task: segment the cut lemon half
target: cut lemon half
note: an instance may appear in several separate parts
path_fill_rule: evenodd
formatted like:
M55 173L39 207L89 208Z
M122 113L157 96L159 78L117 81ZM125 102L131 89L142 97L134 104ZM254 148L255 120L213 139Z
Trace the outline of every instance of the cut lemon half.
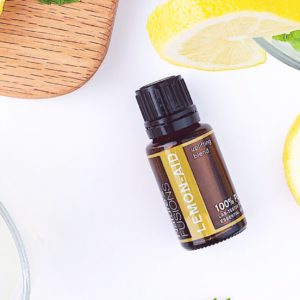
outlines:
M300 15L291 11L297 8L299 13L300 7L299 1L286 1L284 5L287 10L282 9L283 1L229 0L170 0L165 4L158 6L149 18L147 27L150 38L155 48L161 57L174 64L199 69L215 71L219 70L238 69L250 67L264 63L266 59L266 53L252 38L258 37L271 36L300 28Z
M283 160L285 172L286 179L289 187L296 201L300 204L300 114L296 119L289 132L286 139L284 149Z

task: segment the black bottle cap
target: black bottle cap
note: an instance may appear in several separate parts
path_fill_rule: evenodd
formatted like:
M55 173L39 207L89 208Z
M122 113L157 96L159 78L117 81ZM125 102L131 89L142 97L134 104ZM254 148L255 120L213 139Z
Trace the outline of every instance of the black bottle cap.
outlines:
M145 125L149 138L156 138L171 134L199 122L200 118L195 105L194 105L185 83L181 76L172 76L142 87L140 90L136 91L136 97L145 122Z

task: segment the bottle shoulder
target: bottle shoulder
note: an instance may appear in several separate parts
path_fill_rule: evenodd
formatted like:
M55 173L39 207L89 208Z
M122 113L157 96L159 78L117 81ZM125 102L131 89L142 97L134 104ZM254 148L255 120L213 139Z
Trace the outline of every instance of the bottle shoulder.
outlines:
M146 151L147 155L150 155L155 154L164 150L175 147L181 144L185 143L198 137L212 130L212 127L208 124L204 124L200 123L189 127L171 136L169 136L154 140L146 147Z

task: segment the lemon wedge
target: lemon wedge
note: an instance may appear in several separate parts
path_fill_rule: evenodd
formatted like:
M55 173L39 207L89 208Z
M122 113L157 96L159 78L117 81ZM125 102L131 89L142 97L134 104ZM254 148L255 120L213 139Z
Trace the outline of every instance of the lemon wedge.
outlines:
M296 201L300 204L300 114L296 119L289 132L286 139L284 149L283 159L285 174L287 181L289 187Z
M148 20L147 29L153 45L162 58L174 64L192 68L214 71L246 68L261 64L266 61L266 53L254 42L253 37L267 37L300 29L300 1L292 0L287 1L277 0L267 0L263 1L251 0L170 0L157 7Z

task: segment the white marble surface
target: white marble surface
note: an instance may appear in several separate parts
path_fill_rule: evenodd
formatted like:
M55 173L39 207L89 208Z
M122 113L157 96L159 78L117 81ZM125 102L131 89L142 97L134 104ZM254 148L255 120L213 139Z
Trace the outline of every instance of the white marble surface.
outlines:
M171 65L161 60L152 49L145 30L146 18L159 0L147 1L127 0L120 3L110 50L102 67L92 80L80 90L60 98L42 101L19 100L0 97L0 197L15 220L23 237L30 261L32 277L32 300L212 300L215 296L222 300L229 296L233 300L299 299L300 253L300 209L293 200L285 183L282 164L282 149L287 130L300 110L299 82L300 73L270 58L266 65L248 70L218 73L210 73L185 69ZM249 222L248 229L243 234L217 246L194 252L184 251L178 243L144 153L144 147L148 142L133 92L142 85L173 74L182 74L199 109L203 121L213 124Z

